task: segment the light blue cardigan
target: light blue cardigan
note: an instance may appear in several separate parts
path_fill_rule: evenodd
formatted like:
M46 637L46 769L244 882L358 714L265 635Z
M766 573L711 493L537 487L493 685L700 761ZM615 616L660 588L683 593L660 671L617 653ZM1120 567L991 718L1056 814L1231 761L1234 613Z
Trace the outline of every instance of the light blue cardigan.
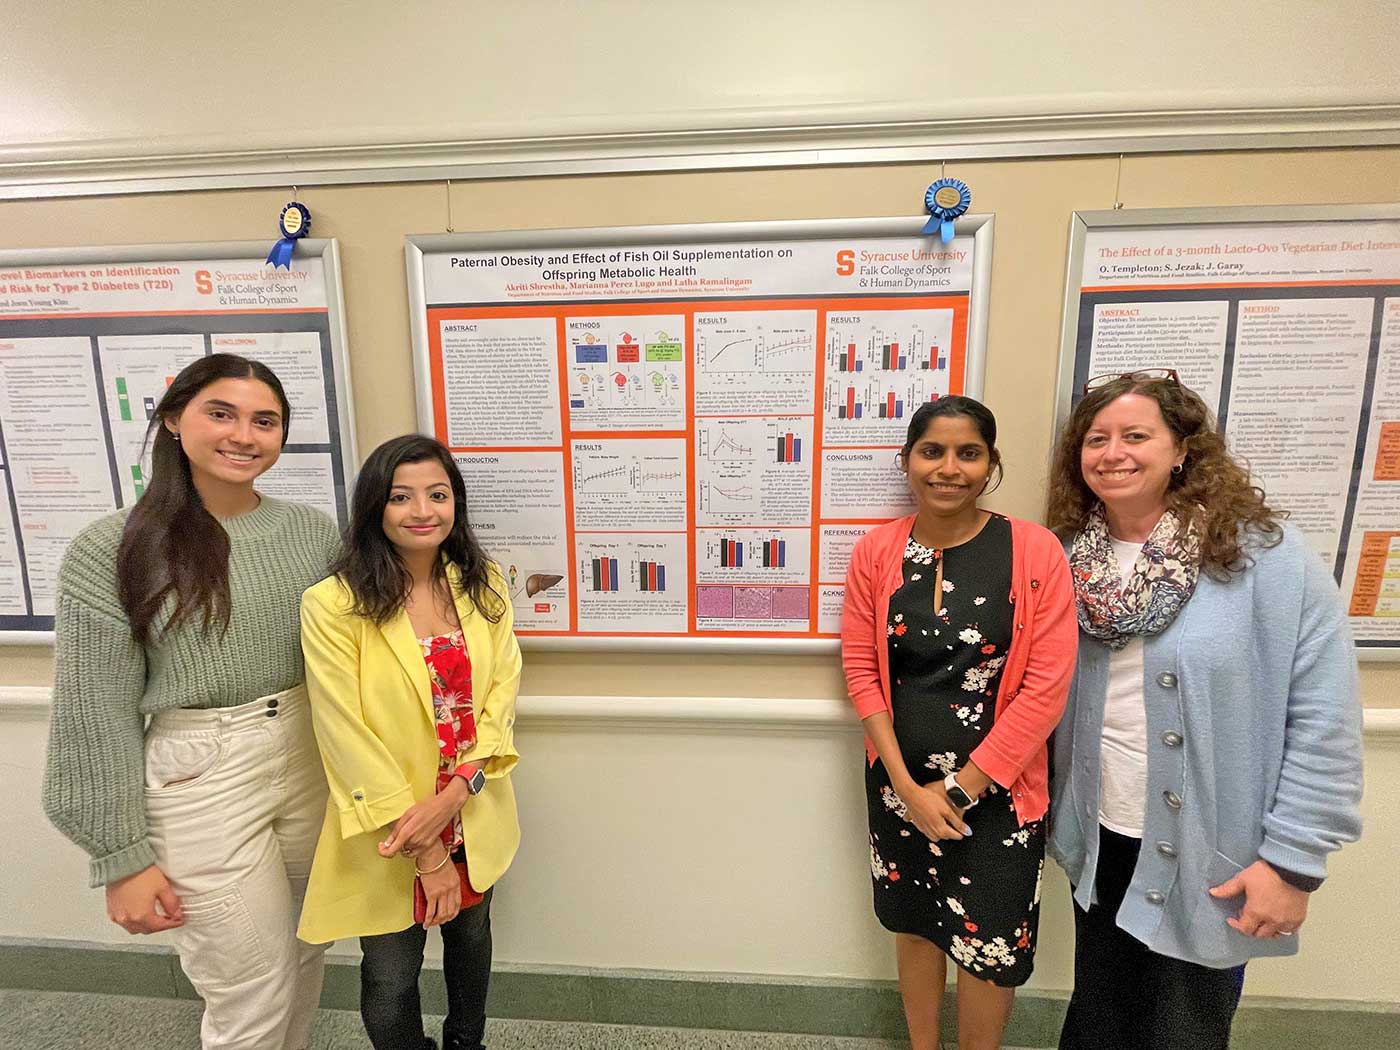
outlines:
M1225 918L1237 914L1244 897L1217 901L1206 892L1259 858L1303 876L1325 876L1327 855L1359 836L1362 777L1361 712L1353 641L1334 581L1297 531L1285 526L1283 541L1272 549L1251 545L1252 567L1223 584L1201 573L1196 591L1168 629L1146 640L1143 660L1148 737L1147 791L1142 850L1116 923L1156 953L1216 968L1234 967L1253 957L1295 954L1300 938L1254 939L1227 926ZM1066 711L1052 742L1051 817L1048 851L1070 877L1078 904L1086 909L1093 900L1099 841L1097 816L1102 732L1110 649L1081 632L1078 664Z

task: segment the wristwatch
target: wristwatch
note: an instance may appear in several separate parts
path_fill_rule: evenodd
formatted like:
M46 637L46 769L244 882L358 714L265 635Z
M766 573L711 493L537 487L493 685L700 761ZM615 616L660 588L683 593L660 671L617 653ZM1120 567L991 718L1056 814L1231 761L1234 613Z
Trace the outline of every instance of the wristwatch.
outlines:
M473 770L470 774L457 774L462 776L467 788L469 795L473 796L477 795L483 790L486 780L483 770L478 768Z
M975 805L979 799L970 796L958 783L954 773L948 773L943 782L947 796L954 806L960 809L966 809Z

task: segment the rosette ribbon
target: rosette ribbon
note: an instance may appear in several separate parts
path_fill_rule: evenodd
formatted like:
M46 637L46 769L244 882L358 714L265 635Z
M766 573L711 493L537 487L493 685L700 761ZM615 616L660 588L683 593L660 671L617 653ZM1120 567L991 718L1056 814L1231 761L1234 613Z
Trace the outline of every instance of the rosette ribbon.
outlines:
M296 240L306 236L309 232L311 224L310 212L303 204L293 201L284 206L279 219L279 230L283 235L273 246L265 262L272 264L274 268L289 268Z
M972 197L969 187L963 181L953 178L941 178L930 185L926 193L924 203L930 217L923 230L925 234L939 233L943 243L949 243L954 237L954 221L969 210Z

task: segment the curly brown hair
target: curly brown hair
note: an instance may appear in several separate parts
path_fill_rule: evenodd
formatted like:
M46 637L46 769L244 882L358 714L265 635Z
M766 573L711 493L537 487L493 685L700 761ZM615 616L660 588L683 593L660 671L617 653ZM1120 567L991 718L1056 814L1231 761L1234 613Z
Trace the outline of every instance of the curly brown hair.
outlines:
M1097 414L1113 400L1131 393L1155 400L1169 429L1186 452L1181 471L1170 474L1165 499L1167 508L1175 512L1184 526L1193 521L1200 534L1202 571L1220 581L1247 569L1252 562L1244 550L1248 533L1255 533L1265 546L1273 546L1282 540L1281 521L1287 514L1269 507L1262 489L1251 483L1249 470L1231 456L1208 407L1197 394L1173 379L1145 379L1125 376L1088 392L1075 407L1056 442L1048 487L1047 525L1063 536L1081 530L1099 501L1083 478L1080 462L1082 443Z

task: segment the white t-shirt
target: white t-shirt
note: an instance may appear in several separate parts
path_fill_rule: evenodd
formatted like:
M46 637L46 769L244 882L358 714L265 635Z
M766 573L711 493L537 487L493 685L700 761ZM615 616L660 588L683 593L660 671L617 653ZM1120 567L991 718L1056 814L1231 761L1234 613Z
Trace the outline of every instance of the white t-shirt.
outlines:
M1144 685L1144 643L1142 637L1135 637L1122 649L1110 654L1107 691L1102 732L1099 820L1101 824L1122 835L1141 838L1145 811L1147 776L1147 728ZM1142 547L1141 543L1112 539L1124 582L1129 578Z

